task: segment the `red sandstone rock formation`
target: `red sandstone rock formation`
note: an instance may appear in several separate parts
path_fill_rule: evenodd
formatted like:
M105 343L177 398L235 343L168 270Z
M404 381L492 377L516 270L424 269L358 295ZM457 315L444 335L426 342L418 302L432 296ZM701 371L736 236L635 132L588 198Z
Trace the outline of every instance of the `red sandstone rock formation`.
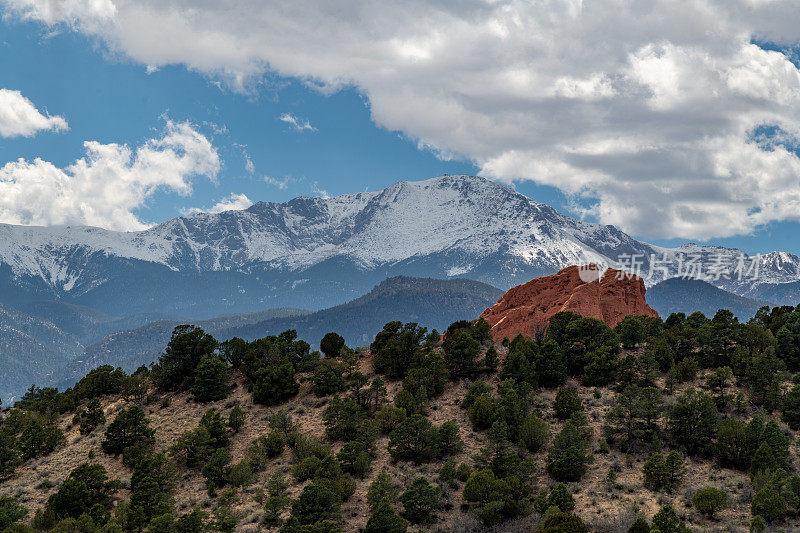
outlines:
M537 278L511 289L493 306L485 310L481 315L492 327L494 341L500 343L505 336L511 339L518 334L533 336L535 332L545 330L550 317L561 311L571 311L580 315L601 320L613 327L628 315L644 315L654 317L659 316L645 301L645 287L642 278L609 268L599 279L599 271L595 265L570 266L553 275Z

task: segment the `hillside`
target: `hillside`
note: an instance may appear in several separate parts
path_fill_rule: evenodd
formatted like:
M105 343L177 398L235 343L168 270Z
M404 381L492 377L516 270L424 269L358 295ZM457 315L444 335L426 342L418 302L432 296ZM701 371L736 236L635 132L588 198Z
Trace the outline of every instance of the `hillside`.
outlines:
M193 324L213 334L238 326L261 323L266 320L306 315L309 311L292 308L280 308L253 313L226 315L208 320L161 320L127 330L117 331L86 347L85 351L77 360L60 371L61 376L56 384L62 387L68 386L92 368L105 364L123 367L127 371L132 371L142 365L148 365L157 359L169 340L176 326L188 323Z
M296 329L300 337L317 346L326 332L335 331L344 337L349 346L367 346L387 322L394 320L417 323L427 328L442 331L453 322L478 316L485 308L496 302L504 291L483 283L465 279L446 280L414 278L402 276L386 279L365 295L345 304L299 317L276 318L243 326L237 326L217 331L220 338L238 337L250 340L290 329Z
M503 295L500 290L482 283L463 279L443 280L398 277L385 280L368 293L346 304L313 313L290 309L236 316L235 320L218 319L192 322L220 339L238 337L250 340L290 329L296 329L300 337L317 347L322 336L331 331L339 332L351 346L368 345L385 323L394 320L418 323L427 327L442 330L455 320L473 318ZM174 321L161 321L131 330L114 333L87 348L80 365L70 372L73 381L98 364L111 364L122 367L129 371L156 360L168 341L173 330L180 322Z
M753 317L758 309L763 306L770 306L768 302L742 297L718 288L705 281L679 278L673 278L659 283L647 291L647 301L664 319L672 313L682 312L688 315L695 311L699 311L711 318L720 308L729 310L741 321L745 321Z
M34 383L45 383L63 365L72 358L77 357L84 349L76 336L63 331L50 322L24 313L6 305L0 304L0 371L2 375L0 382L0 398L7 398L12 394L25 389Z
M269 337L224 349L233 368L209 355L198 364L197 355L213 347L199 330L185 330L171 341L169 353L149 374L126 376L102 368L62 394L35 390L2 416L0 436L6 444L0 457L0 505L22 522L53 531L92 531L96 522L140 532L149 524L150 531L406 532L536 531L543 533L650 531L740 531L791 528L800 515L797 438L800 434L800 385L794 385L800 365L780 344L741 353L722 348L735 338L752 348L775 340L758 332L800 322L797 311L776 308L762 325L674 320L668 326L653 318L619 330L619 338L601 324L572 316L569 327L549 329L545 345L527 339L494 347L487 329L479 323L456 325L444 343L409 326L385 329L369 350L339 352L342 356L323 360L289 336ZM62 437L31 441L30 434L39 432ZM96 488L76 500L81 483ZM494 348L502 365L496 370L490 356ZM30 457L13 462L15 450ZM106 484L102 475L121 484ZM642 344L646 334L653 346Z

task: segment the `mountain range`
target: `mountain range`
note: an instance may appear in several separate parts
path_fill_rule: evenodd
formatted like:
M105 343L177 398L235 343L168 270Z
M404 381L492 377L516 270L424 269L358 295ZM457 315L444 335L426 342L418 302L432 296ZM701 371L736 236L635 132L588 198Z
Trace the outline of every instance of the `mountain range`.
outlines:
M647 301L664 319L673 313L683 313L687 316L692 313L698 311L709 317L713 317L718 310L723 309L731 311L741 322L745 322L754 316L760 307L771 305L768 301L750 299L720 289L705 281L692 279L672 278L663 281L648 290L646 296Z
M297 309L281 309L259 314L236 315L201 321L189 321L221 340L239 337L249 341L294 328L298 333L298 337L316 346L326 333L334 331L342 335L349 346L367 346L387 322L395 320L418 323L423 326L441 331L456 320L475 317L502 296L503 291L483 283L465 279L440 280L405 277L388 278L363 296L344 304L312 313ZM120 365L129 372L157 358L169 340L174 326L186 322L163 320L129 330L116 332L87 347L79 363L74 365L67 377L80 377L90 369L102 364Z
M800 258L784 251L751 257L738 250L689 243L672 249L639 241L614 227L575 220L508 187L479 177L446 175L419 182L399 182L383 190L323 198L297 198L285 203L258 203L246 209L174 218L141 232L118 232L92 227L35 227L0 224L0 371L5 373L3 397L35 382L59 382L97 361L142 361L154 355L149 346L161 346L176 323L202 323L222 338L229 334L250 337L292 326L313 342L338 315L340 325L329 329L340 331L350 343L364 344L376 329L371 318L416 320L430 327L447 326L442 321L471 318L496 300L499 292L570 265L591 263L638 272L664 305L658 311L677 309L692 293L685 283L659 284L685 275L702 278L705 285L744 297L742 315L763 302L795 305L800 298ZM398 280L381 287L382 281L399 276L459 281L443 290L448 296L434 299L435 308L386 303L392 288L403 285ZM467 278L487 285L469 287L467 299L451 309L458 288ZM378 285L380 298L370 292ZM421 306L421 298L407 300ZM732 303L727 296L717 300Z
M419 182L400 182L381 191L350 194L329 198L297 198L285 203L258 203L244 210L179 217L140 232L117 232L91 227L35 227L0 225L0 302L15 306L48 299L85 306L113 316L147 313L179 314L202 318L281 307L319 309L343 303L364 294L383 279L397 275L437 278L467 277L504 289L573 264L596 263L630 270L637 265L650 285L688 272L696 265L725 264L728 272L708 280L717 287L755 299L768 292L772 301L783 303L782 284L800 281L800 257L780 251L752 259L738 250L691 244L667 249L639 241L612 226L593 224L570 218L507 187L479 177L447 175ZM733 273L740 258L746 271Z

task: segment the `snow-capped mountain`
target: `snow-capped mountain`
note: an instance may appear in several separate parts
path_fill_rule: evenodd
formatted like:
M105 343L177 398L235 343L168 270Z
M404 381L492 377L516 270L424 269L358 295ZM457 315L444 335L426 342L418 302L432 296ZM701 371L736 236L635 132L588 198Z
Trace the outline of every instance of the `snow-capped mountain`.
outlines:
M0 301L13 304L54 299L91 306L114 315L159 311L205 316L283 306L322 308L357 297L386 277L398 274L442 278L461 276L486 282L503 289L572 264L597 263L639 271L650 285L676 275L699 273L714 284L742 295L757 296L760 287L800 281L800 258L782 251L753 259L736 250L690 244L670 249L644 244L613 227L574 220L509 188L478 177L449 175L418 182L400 182L379 192L366 192L329 198L297 198L286 203L257 203L246 210L178 217L141 232L124 233L86 227L43 228L0 225Z

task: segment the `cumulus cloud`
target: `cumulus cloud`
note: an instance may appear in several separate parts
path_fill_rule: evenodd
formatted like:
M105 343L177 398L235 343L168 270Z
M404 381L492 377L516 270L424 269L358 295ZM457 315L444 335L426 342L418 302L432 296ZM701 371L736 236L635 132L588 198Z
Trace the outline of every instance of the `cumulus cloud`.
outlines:
M0 166L0 222L25 225L89 225L118 230L140 230L149 226L134 213L158 190L172 191L187 196L192 190L192 177L204 176L214 180L220 168L220 159L211 142L190 124L167 121L162 136L147 141L135 149L119 144L103 144L96 141L84 141L85 156L63 168L38 158L31 161L20 159Z
M288 124L294 129L299 132L308 131L316 131L316 128L312 126L308 120L296 117L293 113L283 113L279 118L279 120Z
M18 91L5 89L0 89L0 137L6 138L19 136L30 137L41 131L64 131L68 129L67 121L62 116L51 116L41 113L28 98Z
M192 208L182 210L182 213L186 215L191 215L203 212L215 214L226 211L246 209L254 204L245 194L231 193L229 197L221 200L208 209Z
M557 187L579 200L585 214L643 236L706 238L746 233L772 221L800 218L800 161L791 146L800 138L800 74L790 54L773 50L800 42L800 7L794 0L592 0L468 0L461 2L346 0L333 7L319 0L285 2L242 0L221 3L210 0L1 0L13 16L50 25L63 25L105 41L110 49L149 66L184 64L190 69L221 79L236 89L247 90L266 71L299 78L326 92L353 85L367 97L376 124L401 132L444 156L466 157L480 166L484 175L502 180L530 180ZM753 134L768 128L794 140L790 143L764 143Z

